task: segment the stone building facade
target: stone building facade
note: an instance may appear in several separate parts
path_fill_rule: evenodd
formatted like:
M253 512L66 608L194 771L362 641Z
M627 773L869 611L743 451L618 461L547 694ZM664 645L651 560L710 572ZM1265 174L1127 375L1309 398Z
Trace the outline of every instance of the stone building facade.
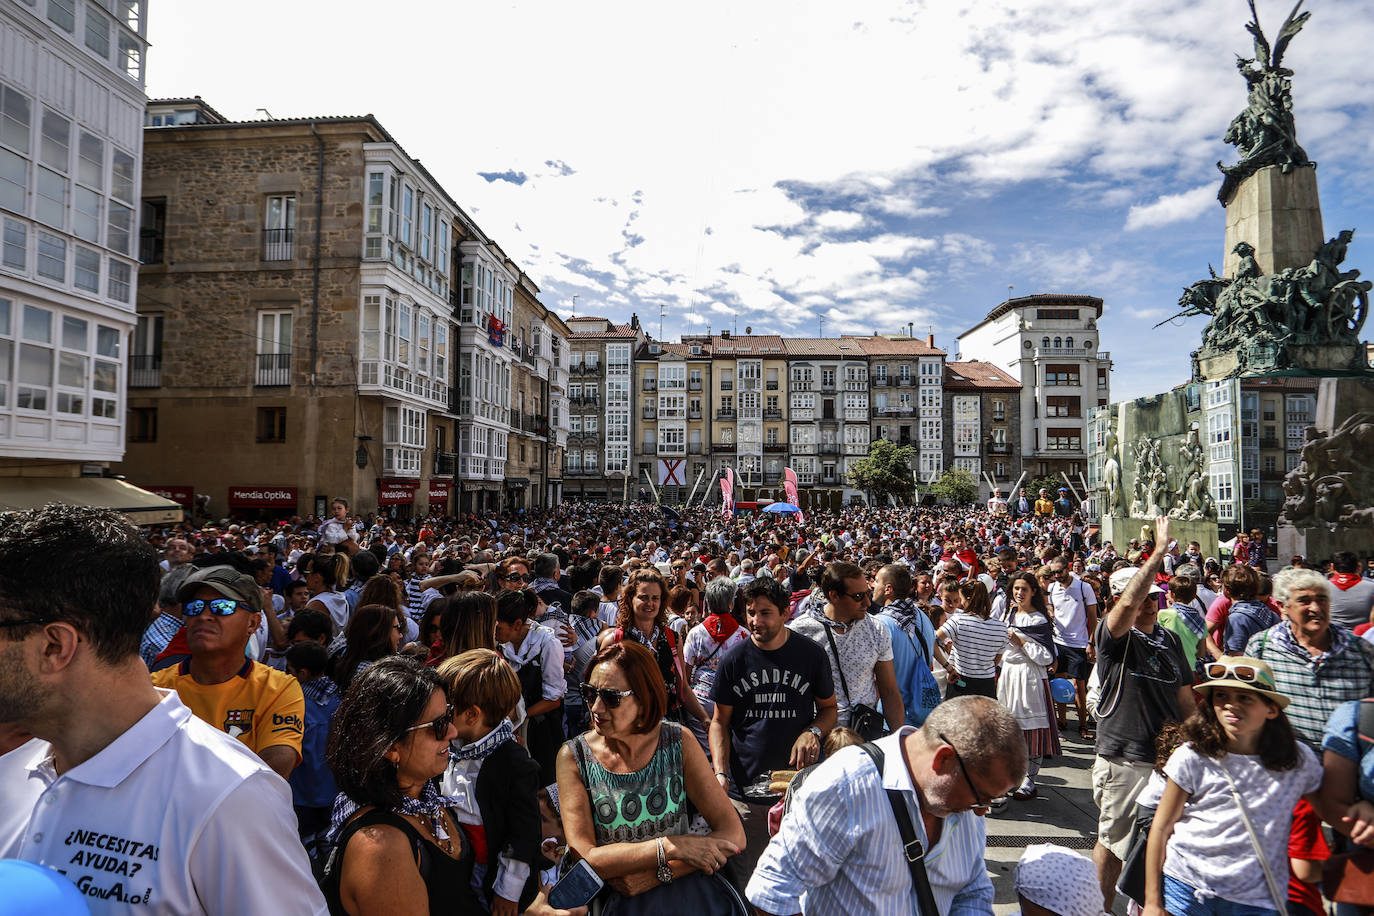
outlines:
M637 469L630 464L635 433L634 354L647 338L636 316L627 324L617 324L599 316L568 318L570 357L568 389L571 415L568 448L564 467L565 497L598 501L620 501L637 497L639 484L633 479Z
M1004 496L1008 496L1020 473L1019 457L1021 448L1018 408L1021 385L1006 372L985 361L946 362L944 385L944 412L947 448L951 457L950 467L967 471L978 485L981 499L991 496L990 479Z
M139 299L140 338L136 342L130 414L147 416L146 435L132 437L120 471L132 480L166 492L198 496L197 510L212 517L322 513L333 496L347 497L356 510L400 517L436 512L496 510L513 501L505 486L511 419L514 289L521 274L437 182L371 117L228 122L207 107L192 123L174 116L146 129L143 210L154 215Z

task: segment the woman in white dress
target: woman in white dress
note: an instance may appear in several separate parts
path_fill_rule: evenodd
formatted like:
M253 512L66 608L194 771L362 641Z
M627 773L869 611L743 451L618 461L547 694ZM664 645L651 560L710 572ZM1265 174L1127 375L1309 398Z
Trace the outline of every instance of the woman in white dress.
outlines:
M1037 793L1034 780L1044 757L1060 753L1057 731L1051 718L1052 705L1049 690L1049 672L1054 664L1053 633L1044 592L1031 572L1022 571L1012 575L1008 583L1011 605L1008 621L1010 645L1003 656L997 700L1015 715L1023 730L1029 753L1029 763L1024 783L1012 793L1014 798L1022 800L1033 798Z

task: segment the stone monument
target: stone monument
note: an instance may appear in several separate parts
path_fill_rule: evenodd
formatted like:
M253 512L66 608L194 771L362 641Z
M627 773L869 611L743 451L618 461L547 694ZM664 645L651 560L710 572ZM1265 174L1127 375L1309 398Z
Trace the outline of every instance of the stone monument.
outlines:
M1237 67L1247 83L1247 107L1233 119L1223 139L1236 147L1240 159L1233 165L1217 164L1224 177L1218 197L1227 212L1223 270L1187 287L1179 301L1182 310L1175 316L1208 315L1201 348L1194 353L1194 381L1295 370L1318 375L1361 373L1368 364L1360 336L1368 311L1371 282L1359 280L1359 270L1341 270L1354 230L1345 230L1324 241L1315 164L1298 143L1292 110L1292 71L1281 65L1288 46L1309 18L1299 1L1281 27L1272 47L1261 28L1253 0L1248 0L1253 19L1245 26L1254 39L1254 57L1237 59Z
M1171 519L1170 535L1182 545L1197 539L1205 555L1216 555L1218 542L1216 506L1210 492L1206 453L1199 436L1203 415L1200 405L1190 403L1186 391L1179 390L1100 408L1094 421L1105 421L1099 478L1103 492L1102 539L1113 543L1121 553L1129 539L1140 536L1142 529L1151 528L1156 518L1166 515Z
M1270 43L1259 22L1254 0L1249 0L1254 54L1236 60L1247 87L1247 107L1231 121L1223 139L1237 149L1237 162L1217 165L1224 176L1218 196L1227 213L1222 271L1185 287L1176 317L1207 316L1200 348L1193 353L1192 384L1165 394L1100 408L1094 414L1093 466L1102 496L1102 536L1119 544L1164 513L1172 517L1175 538L1200 540L1205 553L1216 550L1218 521L1243 524L1243 482L1247 473L1238 457L1242 438L1239 379L1269 376L1320 377L1315 426L1309 430L1299 466L1284 481L1285 500L1279 523L1280 558L1298 554L1321 560L1338 547L1374 555L1374 380L1361 336L1368 313L1371 284L1343 264L1355 230L1344 230L1328 238L1323 231L1315 164L1298 142L1292 108L1292 71L1283 66L1285 51L1309 18L1299 0ZM1224 501L1227 517L1219 519L1218 500Z

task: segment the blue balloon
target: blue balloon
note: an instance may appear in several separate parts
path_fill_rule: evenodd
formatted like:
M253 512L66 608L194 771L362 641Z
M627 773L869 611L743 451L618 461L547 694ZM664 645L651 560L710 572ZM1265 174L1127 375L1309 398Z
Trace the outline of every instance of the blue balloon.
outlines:
M78 888L65 876L49 868L22 860L6 859L0 862L0 916L90 916L89 906Z
M1050 692L1054 702L1066 704L1074 702L1076 695L1075 686L1070 680L1059 678L1050 680Z

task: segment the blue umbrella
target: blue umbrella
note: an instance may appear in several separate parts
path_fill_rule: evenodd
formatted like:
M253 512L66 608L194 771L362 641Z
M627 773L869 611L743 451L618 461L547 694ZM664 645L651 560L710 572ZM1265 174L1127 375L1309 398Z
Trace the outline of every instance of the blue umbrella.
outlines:
M774 502L764 507L761 511L771 513L796 513L801 511L798 507L789 503L781 502Z

